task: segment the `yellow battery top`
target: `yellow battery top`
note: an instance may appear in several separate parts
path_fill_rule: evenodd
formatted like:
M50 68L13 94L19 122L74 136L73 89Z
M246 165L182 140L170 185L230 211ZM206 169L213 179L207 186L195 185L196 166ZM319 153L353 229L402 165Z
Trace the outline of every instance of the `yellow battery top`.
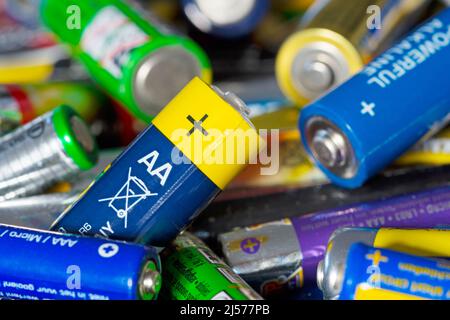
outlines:
M249 162L255 162L259 150L264 144L253 125L243 113L240 107L245 107L237 97L231 94L223 94L218 90L214 89L198 78L194 78L158 115L153 121L154 126L167 138L214 183L222 190Z
M381 248L386 248L397 251L408 253L413 255L435 257L450 257L450 230L428 229L398 229L382 228L377 233L374 242L374 247Z

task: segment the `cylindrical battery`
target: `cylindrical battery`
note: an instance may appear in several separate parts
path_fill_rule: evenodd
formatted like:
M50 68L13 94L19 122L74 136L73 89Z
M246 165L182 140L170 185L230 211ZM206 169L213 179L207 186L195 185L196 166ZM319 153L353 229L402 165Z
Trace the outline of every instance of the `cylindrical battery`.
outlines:
M79 192L73 192L67 193L58 193L46 194L23 198L14 199L0 202L0 224L5 224L29 228L34 228L42 230L48 230L60 214L72 203L77 199Z
M245 166L250 160L255 158L260 140L257 132L245 114L245 106L238 97L230 93L223 94L219 89L215 90L196 77L177 95L153 121L152 125L141 134L98 178L83 194L54 224L53 229L68 232L94 235L151 244L157 246L164 246L174 239Z
M125 105L137 117L148 122L195 76L201 76L206 82L211 82L211 71L208 59L200 47L190 40L179 35L169 34L166 27L156 22L148 21L149 17L145 14L141 15L121 0L87 0L77 1L76 6L71 0L43 0L41 6L42 17L45 24L65 43L71 46L75 55L81 60L93 78L114 97ZM67 19L67 12L70 8L72 15Z
M0 297L12 299L43 300L51 299L60 300L132 300L141 299L148 300L155 299L161 287L160 264L158 255L155 248L100 239L61 234L14 227L0 224L0 255L7 258L0 259L0 276L2 280L0 287Z
M304 283L309 285L316 282L317 267L319 262L324 256L329 238L337 229L345 227L360 227L427 228L444 227L448 226L450 211L450 187L442 187L427 191L393 198L385 200L365 203L324 211L271 223L240 229L228 233L220 234L219 238L226 261L229 265L251 285L265 295L282 290L299 288Z
M339 300L417 300L421 299L442 300L448 300L450 289L450 264L448 260L426 258L386 249L375 248L361 243L357 243L352 245L345 259L345 265L341 266L337 281L342 282L342 290L339 295Z
M351 246L355 243L361 243L373 247L390 249L420 256L435 257L450 257L450 230L430 229L396 229L344 228L336 231L332 236L329 241L324 259L319 264L317 271L317 284L324 294L324 298L329 299L338 299L340 293L342 289L342 284L340 276L340 270L345 264Z
M0 121L18 125L27 123L60 105L70 105L86 122L92 122L106 99L91 86L77 83L53 83L51 84L6 85L0 86Z
M62 181L82 171L87 170L94 166L97 160L97 148L96 143L84 122L74 110L66 106L61 106L0 138L0 200L6 200L21 196L32 195L43 191L58 181Z
M172 245L163 252L161 257L164 267L162 275L164 280L161 292L161 296L166 299L175 300L263 300L260 296L246 283L209 248L200 240L186 232L176 238Z
M183 9L185 14L191 23L202 32L226 38L237 38L251 33L257 25L269 10L269 0L182 0Z
M294 33L284 42L277 56L276 71L278 82L285 95L301 106L303 106L344 81L357 72L372 58L390 45L399 36L415 23L425 10L430 0L324 0L318 1L308 10L302 21L301 30Z
M448 121L450 110L450 95L444 90L435 90L450 81L448 74L450 63L447 58L450 51L450 9L446 9L413 32L396 45L377 58L358 74L336 89L304 109L301 114L299 124L303 141L307 150L314 158L321 169L333 183L346 188L358 187L401 155L421 139L440 130Z

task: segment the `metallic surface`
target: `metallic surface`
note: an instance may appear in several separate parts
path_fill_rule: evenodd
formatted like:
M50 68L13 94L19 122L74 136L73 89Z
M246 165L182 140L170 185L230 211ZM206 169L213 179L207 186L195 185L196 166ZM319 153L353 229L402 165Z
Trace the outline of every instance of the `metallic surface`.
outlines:
M61 142L55 132L52 121L52 111L0 139L0 188L1 200L11 199L20 196L35 194L43 191L54 183L65 179L79 171L73 160L66 155ZM84 142L85 140L84 128L77 127L84 133L80 136ZM85 145L91 145L88 141Z
M355 243L361 243L372 246L374 242L377 233L377 229L347 229L343 228L336 231L330 238L327 252L324 258L319 264L317 272L317 285L323 292L325 299L337 299L342 289L345 265L351 245Z
M149 54L140 64L136 69L133 81L133 94L136 101L144 111L150 114L158 114L162 107L169 103L184 86L193 78L202 74L202 70L198 61L194 55L183 48L175 45L163 47L156 51Z
M223 254L227 262L232 266L234 271L244 278L244 279L264 296L279 292L282 287L288 284L291 290L301 286L302 276L299 272L301 271L302 253L296 235L294 228L288 219L282 221L274 222L255 227L239 229L232 232L221 234L218 239L221 244Z
M30 228L35 228L44 230L48 230L54 221L69 205L75 201L78 196L78 192L72 192L70 193L61 193L47 194L30 197L14 199L12 200L0 202L0 223Z

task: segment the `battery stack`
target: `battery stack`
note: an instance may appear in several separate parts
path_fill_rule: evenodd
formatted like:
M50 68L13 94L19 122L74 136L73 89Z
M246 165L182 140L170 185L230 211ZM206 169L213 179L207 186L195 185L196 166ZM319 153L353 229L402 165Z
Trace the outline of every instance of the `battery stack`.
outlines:
M0 0L0 231L0 300L241 300L244 305L228 305L235 315L248 315L241 307L256 304L256 315L269 315L269 303L282 300L450 300L450 183L450 93L444 89L450 85L450 10L443 1L413 0Z

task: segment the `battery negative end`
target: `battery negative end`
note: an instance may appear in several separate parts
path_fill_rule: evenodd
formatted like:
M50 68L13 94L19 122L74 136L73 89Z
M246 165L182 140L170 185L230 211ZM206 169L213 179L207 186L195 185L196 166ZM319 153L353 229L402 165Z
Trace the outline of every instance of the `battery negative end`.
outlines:
M133 94L136 102L141 111L150 116L154 116L158 114L164 106L166 106L184 87L184 86L196 76L201 77L202 73L201 67L199 62L195 56L179 45L170 46L164 47L148 55L138 67L133 80Z

